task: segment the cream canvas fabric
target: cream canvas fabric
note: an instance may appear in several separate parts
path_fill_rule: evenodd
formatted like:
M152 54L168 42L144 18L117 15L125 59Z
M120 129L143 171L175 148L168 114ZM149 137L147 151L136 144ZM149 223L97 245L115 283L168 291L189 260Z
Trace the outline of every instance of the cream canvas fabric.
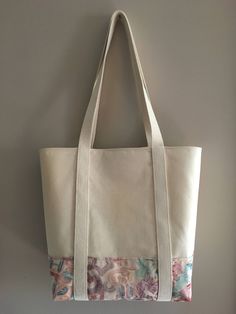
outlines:
M192 146L170 147L164 146L162 136L150 102L137 51L127 16L121 11L116 11L112 16L107 37L92 94L83 123L78 148L44 148L40 150L40 156L44 205L48 250L51 273L54 278L54 300L99 300L136 299L166 301L191 301L191 274L194 249L201 156L201 148ZM144 125L148 144L148 147L93 149L99 103L103 79L106 59L116 24L118 20L122 22L126 31L138 90L140 94ZM184 286L179 287L184 278L188 278ZM145 263L145 272L139 272Z

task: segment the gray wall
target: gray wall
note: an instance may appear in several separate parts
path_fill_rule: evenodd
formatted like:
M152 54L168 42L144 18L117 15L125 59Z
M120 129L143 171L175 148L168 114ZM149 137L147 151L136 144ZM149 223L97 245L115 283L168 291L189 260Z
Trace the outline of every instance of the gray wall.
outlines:
M236 3L229 0L169 1L165 0L127 1L40 0L0 0L0 107L1 111L0 118L0 194L0 257L0 314L79 313L192 313L234 314L236 310L235 297L236 292L235 279L235 217L235 167L235 126L236 110L235 77L236 51L235 47ZM203 147L202 169L193 278L193 301L189 304L171 304L146 302L88 303L81 302L55 303L51 299L41 188L38 149L45 146L77 146L81 124L89 98L99 59L110 14L117 8L125 10L129 17L141 58L154 109L159 121L166 145L195 145ZM131 81L132 77L126 65L122 64L122 54L127 54L121 29L114 38L113 70L123 89L125 95L130 96L130 103L111 101L112 92L103 97L101 112L106 114L99 120L96 146L146 145L140 120L136 110ZM107 90L113 91L115 80L109 78L111 71L107 71L106 78ZM119 39L124 45L116 46Z

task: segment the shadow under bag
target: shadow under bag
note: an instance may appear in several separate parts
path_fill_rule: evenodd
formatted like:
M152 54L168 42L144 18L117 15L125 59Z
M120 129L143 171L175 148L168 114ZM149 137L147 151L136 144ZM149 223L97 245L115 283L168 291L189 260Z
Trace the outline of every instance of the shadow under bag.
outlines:
M136 47L127 16L121 11L116 11L111 18L109 29L89 104L84 119L79 140L78 147L66 148L40 148L40 159L48 251L51 276L53 280L53 299L61 301L68 300L122 300L191 301L192 296L191 287L197 211L201 156L201 148L190 146L169 147L165 146L149 97ZM141 99L140 104L148 147L113 148L97 149L93 148L100 100L106 62L113 35L118 19L122 23L127 36L137 88Z

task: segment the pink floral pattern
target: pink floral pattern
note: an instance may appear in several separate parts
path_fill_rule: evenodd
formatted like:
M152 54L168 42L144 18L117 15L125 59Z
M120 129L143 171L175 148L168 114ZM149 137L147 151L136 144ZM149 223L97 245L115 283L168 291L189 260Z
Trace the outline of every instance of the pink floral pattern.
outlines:
M158 275L157 260L149 258L114 258L110 257L102 258L88 257L88 300L146 300L151 300L156 301L158 297ZM53 279L53 300L60 301L73 300L73 257L69 258L57 258L49 257L50 269L50 273ZM172 301L183 301L187 302L191 301L191 297L192 257L186 258L173 258L172 263L172 279L173 284L172 295Z

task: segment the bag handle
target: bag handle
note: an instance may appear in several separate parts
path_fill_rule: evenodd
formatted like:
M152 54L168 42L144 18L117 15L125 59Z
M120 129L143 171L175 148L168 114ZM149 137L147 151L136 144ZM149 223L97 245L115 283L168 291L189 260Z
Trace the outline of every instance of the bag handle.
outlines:
M109 30L98 70L91 97L81 130L80 140L88 139L86 144L91 148L93 145L95 136L100 100L107 57L111 44L117 22L120 19L125 28L128 39L129 49L131 54L131 58L137 86L137 90L141 92L141 109L147 141L149 147L152 147L152 141L154 141L160 145L164 145L161 133L151 105L141 65L128 19L125 13L121 11L116 11L111 18Z
M75 199L75 224L74 247L74 298L77 300L87 300L87 280L88 240L89 234L88 230L89 194L89 179L90 157L90 150L94 141L97 120L106 60L118 18L123 22L128 38L136 81L143 97L142 108L145 129L148 145L151 149L152 156L154 196L155 206L156 232L156 237L158 257L158 274L159 282L158 300L163 301L167 301L171 300L172 294L172 269L171 246L169 219L169 212L168 195L166 173L165 150L161 133L151 105L139 58L127 16L123 11L115 11L111 18L109 30L106 40L96 78L81 130L78 147L77 161Z

